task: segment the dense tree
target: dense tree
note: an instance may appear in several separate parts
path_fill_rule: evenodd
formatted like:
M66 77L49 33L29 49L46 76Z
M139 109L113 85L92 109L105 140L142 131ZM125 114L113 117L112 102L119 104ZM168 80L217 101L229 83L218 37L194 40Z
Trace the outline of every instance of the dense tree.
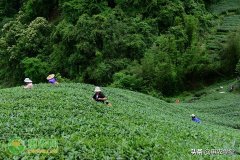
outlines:
M239 44L229 44L221 55L217 53L212 55L208 54L205 44L205 36L210 30L212 16L206 9L205 4L214 3L214 0L176 0L174 1L168 0L54 0L50 1L46 0L10 0L0 2L0 17L1 21L0 26L2 28L0 32L0 81L3 82L8 79L9 85L13 85L20 84L24 77L32 78L36 82L40 82L44 81L46 75L51 72L60 73L62 77L67 78L73 81L78 81L100 85L108 85L126 88L156 95L170 95L187 88L193 84L203 82L206 77L212 76L217 77L216 72L233 73L239 58L238 48Z
M0 57L0 67L1 65L0 76L1 80L5 80L7 79L9 83L14 83L22 81L24 77L24 70L22 64L22 60L26 57L38 57L46 61L48 55L51 51L50 44L48 36L50 32L50 26L47 21L43 18L37 18L30 23L29 25L25 25L20 22L19 18L15 19L17 20L11 21L4 25L3 30L3 34L1 38L0 51L1 52ZM39 76L35 79L40 78ZM29 76L31 75L26 75Z

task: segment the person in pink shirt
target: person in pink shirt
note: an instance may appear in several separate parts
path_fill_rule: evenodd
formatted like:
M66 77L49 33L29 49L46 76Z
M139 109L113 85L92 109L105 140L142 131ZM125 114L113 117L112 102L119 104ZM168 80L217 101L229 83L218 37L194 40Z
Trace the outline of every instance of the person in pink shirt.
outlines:
M25 78L24 82L27 84L23 87L26 89L32 89L33 87L32 80L28 79L30 78Z

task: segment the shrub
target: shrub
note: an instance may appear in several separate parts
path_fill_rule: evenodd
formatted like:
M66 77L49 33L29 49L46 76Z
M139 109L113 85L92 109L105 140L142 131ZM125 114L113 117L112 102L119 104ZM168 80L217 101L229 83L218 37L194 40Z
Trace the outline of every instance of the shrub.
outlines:
M117 72L119 73L115 73L113 77L113 83L111 85L112 87L125 88L132 90L138 91L142 91L143 87L144 88L143 80L140 76L139 78L136 74L129 74L122 72Z
M171 61L171 56L175 56L173 55L177 52L176 50L176 46L169 37L161 36L156 42L154 46L150 48L152 49L147 50L142 61L142 76L143 78L149 86L165 94L169 95L174 93L176 88L176 78L177 74L174 66Z
M24 69L24 73L25 77L28 77L33 80L34 83L43 82L46 78L47 75L50 70L48 63L44 62L37 58L26 58L22 60L22 62Z
M240 56L240 36L238 36L238 34L239 32L236 33L231 35L230 36L224 50L222 54L222 66L221 66L224 73L231 74L233 74L236 68L236 66L239 60Z

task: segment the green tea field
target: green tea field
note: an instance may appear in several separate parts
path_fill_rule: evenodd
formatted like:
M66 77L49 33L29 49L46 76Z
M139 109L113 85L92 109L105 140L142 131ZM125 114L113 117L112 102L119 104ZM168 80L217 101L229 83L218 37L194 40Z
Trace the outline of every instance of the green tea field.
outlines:
M214 33L212 33L208 40L207 47L208 49L214 53L223 49L223 46L226 45L227 40L229 39L229 35L230 35L238 30L239 30L240 18L240 11L239 13L240 7L240 1L238 0L219 0L217 4L211 5L210 10L214 15L219 16L219 18L216 23L216 28Z
M231 93L227 93L221 94L213 88L211 93L203 96L199 99L190 103L185 101L178 104L165 102L147 95L130 91L113 88L103 88L103 92L107 95L112 107L94 102L91 98L93 94L94 86L85 84L63 84L57 86L53 86L46 84L35 85L33 90L25 90L21 87L9 88L0 90L0 105L1 109L0 124L1 128L0 133L0 159L23 159L27 160L32 159L107 159L154 159L158 160L165 159L169 160L180 159L184 160L193 159L240 159L240 119L240 108L239 95ZM38 142L33 145L31 139L52 139L56 140L54 145L51 146ZM195 114L203 121L199 124L191 121L190 114ZM54 152L44 153L49 148L54 149ZM11 141L17 137L22 140L15 141Z

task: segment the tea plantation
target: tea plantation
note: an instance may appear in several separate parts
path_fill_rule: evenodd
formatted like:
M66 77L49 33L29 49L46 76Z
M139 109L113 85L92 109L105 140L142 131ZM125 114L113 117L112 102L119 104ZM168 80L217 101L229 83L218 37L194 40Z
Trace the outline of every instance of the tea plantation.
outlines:
M53 86L45 84L34 85L33 90L25 90L21 87L18 87L0 90L0 105L1 109L0 124L1 128L0 133L1 150L0 155L0 159L79 159L158 159L156 160L167 159L171 160L178 159L240 159L239 151L240 135L239 131L240 105L238 99L238 95L228 93L219 95L217 91L208 96L203 97L196 102L175 104L171 103L167 103L156 98L139 93L113 88L103 88L103 92L108 96L109 100L112 104L112 107L94 102L91 98L93 94L94 86L85 84L61 84L57 86ZM27 145L27 140L35 138L56 139L58 148L56 153L30 153L26 152L26 148L17 154L9 149L9 140L15 137L19 137ZM208 154L196 155L193 149L202 149L202 151L217 149L235 150L235 154ZM191 121L190 116L193 113L200 117L202 123L198 124ZM16 146L20 146L24 144L16 144Z
M216 23L216 28L214 32L210 35L207 44L207 48L214 53L214 52L219 51L221 51L229 38L229 36L230 34L239 30L240 20L240 1L238 0L219 0L217 4L211 5L210 10L213 14L219 17L219 19L215 22L213 23Z

